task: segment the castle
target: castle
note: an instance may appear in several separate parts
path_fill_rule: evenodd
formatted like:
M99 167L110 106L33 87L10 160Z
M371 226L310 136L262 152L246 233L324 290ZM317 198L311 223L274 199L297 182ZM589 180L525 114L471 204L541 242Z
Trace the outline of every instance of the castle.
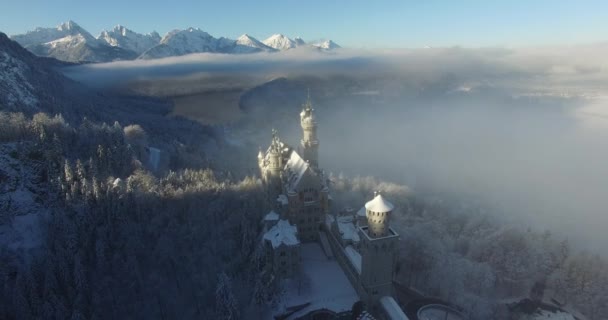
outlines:
M266 152L259 151L258 163L262 180L269 200L273 208L264 218L265 231L263 237L268 265L274 274L287 279L295 277L299 272L301 260L301 247L303 243L318 242L324 250L327 257L336 260L361 301L380 318L391 319L408 319L392 297L393 289L392 281L397 257L399 236L390 226L390 219L395 206L378 193L357 212L351 209L343 210L339 213L331 208L331 198L328 178L318 165L319 143L317 136L317 120L309 96L300 114L300 122L303 134L298 151L281 141L276 130L272 130L272 141Z

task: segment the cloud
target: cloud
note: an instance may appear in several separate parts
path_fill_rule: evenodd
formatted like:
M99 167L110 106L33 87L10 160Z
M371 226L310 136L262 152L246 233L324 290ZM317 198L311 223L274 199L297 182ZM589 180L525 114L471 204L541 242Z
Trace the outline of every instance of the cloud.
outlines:
M137 92L150 95L175 96L222 90L248 90L280 77L311 87L318 102L322 164L329 170L354 174L372 174L412 185L414 190L482 202L490 206L502 217L515 223L528 222L536 228L557 230L589 248L607 251L608 237L603 230L608 224L604 194L608 188L608 91L608 44L582 46L530 48L432 48L405 50L340 50L329 53L296 50L273 54L233 55L199 54L165 59L76 66L64 70L68 76L93 86L108 88L128 86ZM267 85L257 95L274 90L265 103L278 109L284 100L272 101L297 89L279 84ZM295 117L283 133L291 141L298 141L299 131Z

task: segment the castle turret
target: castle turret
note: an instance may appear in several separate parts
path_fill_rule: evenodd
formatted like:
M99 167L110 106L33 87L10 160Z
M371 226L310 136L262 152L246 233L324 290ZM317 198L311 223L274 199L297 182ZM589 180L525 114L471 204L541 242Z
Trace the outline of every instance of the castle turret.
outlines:
M261 148L259 148L258 156L257 157L258 161L258 165L261 172L263 175L264 163L264 155Z
M359 227L361 238L361 269L360 280L366 294L365 299L369 305L374 305L382 296L390 296L392 292L392 281L394 269L396 261L398 246L398 234L389 227L390 217L394 208L393 204L386 200L382 195L375 193L374 198L365 204L365 208L368 225Z
M301 150L302 158L309 163L313 168L318 168L318 150L319 142L317 139L317 124L314 112L310 98L310 93L307 100L307 102L303 105L303 109L300 114L301 120L301 126L303 130L303 137L301 141Z
M385 237L388 233L390 219L394 206L389 202L379 193L375 192L374 199L373 199L365 204L366 214L368 222L369 230L369 236L372 238Z
M271 145L268 153L268 157L266 177L266 181L268 188L269 196L271 200L275 200L277 196L281 193L281 173L283 166L281 154L281 143L278 137L278 133L274 128L271 135L273 135Z

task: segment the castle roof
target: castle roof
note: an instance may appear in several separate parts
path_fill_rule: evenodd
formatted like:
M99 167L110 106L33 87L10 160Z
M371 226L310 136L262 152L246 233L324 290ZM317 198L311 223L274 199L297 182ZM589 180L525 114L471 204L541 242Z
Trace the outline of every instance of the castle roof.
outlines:
M365 206L363 206L357 211L357 215L360 216L365 217L366 215L366 210Z
M285 166L285 169L288 173L287 181L288 187L292 190L296 188L300 180L308 168L309 168L309 164L300 157L300 156L296 151L292 151L291 155Z
M273 248L276 249L282 245L291 246L298 245L300 242L297 237L297 227L291 224L286 220L279 220L271 229L264 234L264 239L270 242Z
M354 242L359 242L360 238L352 216L349 215L345 216L341 216L337 218L337 222L338 230L343 240L350 240Z
M394 209L394 205L385 199L381 194L377 194L373 199L365 204L365 206L366 210L376 212L388 212L393 210Z
M279 215L273 210L269 212L264 218L265 221L275 221L279 220Z

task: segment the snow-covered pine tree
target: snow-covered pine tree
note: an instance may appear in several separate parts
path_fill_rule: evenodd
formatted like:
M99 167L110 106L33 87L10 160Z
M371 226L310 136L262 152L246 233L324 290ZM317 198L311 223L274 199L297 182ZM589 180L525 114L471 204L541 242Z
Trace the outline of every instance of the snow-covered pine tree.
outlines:
M221 320L235 320L240 319L239 305L233 292L232 287L231 280L226 273L222 272L218 276L218 280L215 293L216 299L215 311L216 315L216 319Z

